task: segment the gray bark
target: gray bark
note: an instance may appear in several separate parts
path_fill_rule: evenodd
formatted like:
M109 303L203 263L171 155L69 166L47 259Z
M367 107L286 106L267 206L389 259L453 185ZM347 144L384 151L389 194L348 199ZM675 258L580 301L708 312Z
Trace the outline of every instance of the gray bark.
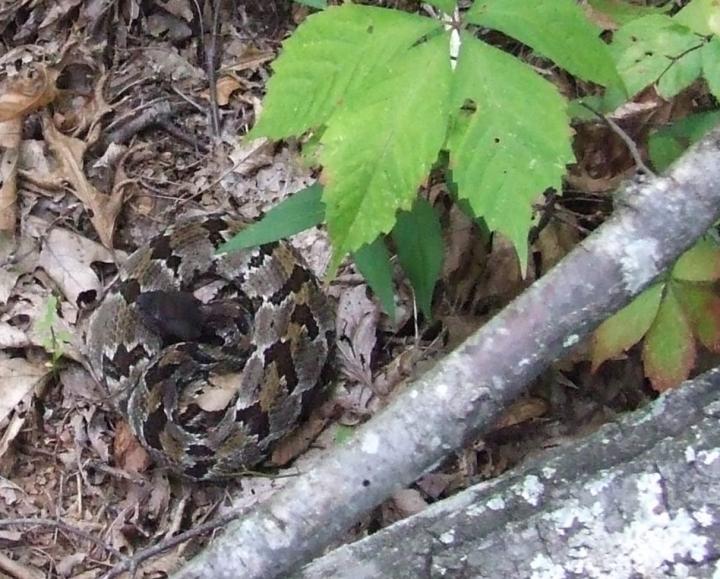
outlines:
M609 424L583 441L542 454L520 468L488 483L480 483L415 515L351 545L344 546L311 563L296 576L308 579L443 577L506 578L525 577L711 577L717 572L720 553L720 370L716 369L662 397L643 410Z
M177 573L175 577L277 577L311 559L371 509L436 465L446 454L461 447L465 441L486 431L501 412L551 361L566 352L598 324L621 307L656 278L715 221L720 213L720 129L716 129L684 155L664 177L630 185L624 190L622 207L597 231L580 244L553 269L439 363L385 409L357 431L350 441L326 454L317 464L240 520L230 525L224 535Z

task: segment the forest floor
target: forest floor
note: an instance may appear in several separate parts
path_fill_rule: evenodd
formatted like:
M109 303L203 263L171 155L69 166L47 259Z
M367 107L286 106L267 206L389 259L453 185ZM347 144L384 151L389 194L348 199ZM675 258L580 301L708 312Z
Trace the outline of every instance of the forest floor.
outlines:
M87 318L124 258L183 215L230 211L254 220L284 198L314 183L320 173L299 158L300 142L247 141L244 137L262 109L264 89L283 39L308 15L308 9L285 2L214 2L203 0L10 0L0 4L0 153L17 152L18 160L10 173L0 173L0 184L17 206L0 248L0 576L25 577L96 577L108 572L124 556L132 556L162 542L166 547L144 563L137 576L160 578L202 547L226 518L272 493L324 448L341 443L352 429L372 416L409 383L532 283L605 219L612 209L611 192L632 173L633 158L618 135L600 120L576 126L577 164L571 168L563 195L538 198L539 228L533 233L532 265L523 279L512 244L498 236L486 237L452 202L443 181L429 182L424 193L442 216L446 260L435 296L433 321L417 316L411 288L398 272L396 283L397 316L392 320L384 313L351 262L346 262L326 289L337 306L338 378L324 430L307 451L284 469L218 484L187 482L155 467L84 366L83 343ZM569 359L558 361L509 409L490 435L478 440L368 515L342 542L360 538L476 482L499 475L530 454L593 430L619 413L637 408L656 396L644 376L638 348L592 372L586 343L581 343ZM694 109L702 89L692 87L669 103L648 92L642 108L620 120L624 131L640 143L649 129ZM331 256L325 231L315 228L291 239L321 277ZM219 18L213 19L213 5L223 4ZM195 538L170 544L172 537Z

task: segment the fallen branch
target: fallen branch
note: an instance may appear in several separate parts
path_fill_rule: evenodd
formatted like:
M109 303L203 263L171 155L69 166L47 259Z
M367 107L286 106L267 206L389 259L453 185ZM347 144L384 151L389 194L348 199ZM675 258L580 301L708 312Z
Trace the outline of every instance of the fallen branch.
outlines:
M312 558L372 508L437 464L446 454L461 447L464 442L486 431L503 410L551 361L566 352L596 326L638 294L698 238L720 216L720 129L716 129L688 152L665 176L631 184L624 189L619 210L597 231L577 246L565 259L415 383L408 391L356 432L350 441L326 454L315 466L241 519L229 525L226 534L177 573L176 577L272 577L283 575Z
M716 369L670 392L641 411L624 416L585 439L545 453L526 463L520 470L474 486L415 515L351 545L343 546L307 566L297 575L308 579L358 577L393 577L400 568L406 577L470 576L480 578L548 576L643 577L680 576L711 577L716 569L720 536L720 502L716 490L720 484L720 438L718 392L720 385L720 369Z

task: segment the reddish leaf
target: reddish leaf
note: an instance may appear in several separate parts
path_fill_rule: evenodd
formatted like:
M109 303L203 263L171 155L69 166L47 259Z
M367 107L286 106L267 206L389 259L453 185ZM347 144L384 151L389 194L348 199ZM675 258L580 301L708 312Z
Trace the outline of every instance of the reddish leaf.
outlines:
M674 387L687 378L695 363L696 355L695 342L689 320L685 315L673 290L673 285L669 284L666 288L665 294L661 303L655 320L646 336L643 351L643 360L646 375L650 380L654 389L661 392Z
M597 329L593 337L592 348L592 371L594 372L604 361L617 356L622 352L630 348L642 338L651 326L656 316L661 299L664 283L659 283L652 286L636 297L634 301L607 320Z
M114 442L114 452L116 464L122 469L129 472L138 473L144 472L149 468L151 461L149 454L142 446L131 430L128 424L122 421L117 424Z
M673 286L677 297L694 330L696 336L706 348L715 352L720 352L720 297L713 290L711 286L705 285L674 282Z

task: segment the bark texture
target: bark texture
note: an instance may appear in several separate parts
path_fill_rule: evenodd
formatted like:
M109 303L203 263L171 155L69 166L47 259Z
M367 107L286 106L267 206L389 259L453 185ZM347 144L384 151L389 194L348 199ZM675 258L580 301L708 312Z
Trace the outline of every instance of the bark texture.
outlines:
M720 422L720 370L716 369L655 401L642 411L628 415L571 446L558 448L530 460L518 471L475 486L363 540L342 547L313 562L296 575L305 579L397 577L511 578L520 577L712 577L720 568Z
M326 454L316 465L230 527L222 537L177 573L175 577L274 577L284 575L315 556L369 510L434 466L448 453L461 447L466 440L484 432L501 412L550 361L563 354L603 320L641 291L684 251L720 216L720 129L715 129L677 162L665 176L631 184L622 192L617 213L547 274L421 378L397 400L359 429L350 441Z

